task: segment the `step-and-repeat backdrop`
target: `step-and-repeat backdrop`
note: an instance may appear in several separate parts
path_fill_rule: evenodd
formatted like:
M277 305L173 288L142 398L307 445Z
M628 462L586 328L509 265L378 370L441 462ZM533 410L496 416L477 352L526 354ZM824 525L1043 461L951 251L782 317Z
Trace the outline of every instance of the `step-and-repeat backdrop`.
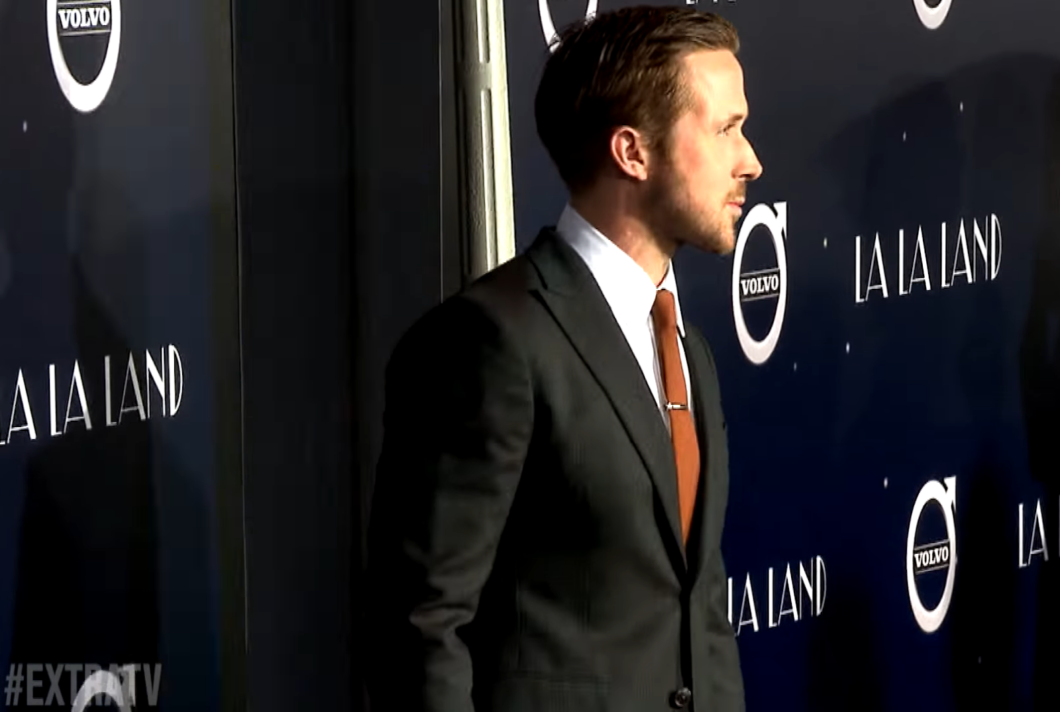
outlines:
M235 230L228 4L199 1L124 2L120 0L0 0L0 675L5 682L0 709L80 709L92 694L118 708L189 710L217 710L223 687L222 552L230 537L221 508L239 475L230 432L238 406L231 389L237 387Z
M1031 0L894 0L854 3L839 0L699 0L698 9L725 15L740 31L750 117L746 130L766 170L751 188L734 255L720 257L682 251L677 259L683 311L706 335L717 357L730 438L732 483L724 545L729 577L730 618L740 646L750 710L852 710L1057 709L1052 666L1060 639L1056 620L1060 519L1060 116L1060 6ZM533 97L554 30L586 14L631 4L625 0L514 0L506 3L517 240L524 249L543 225L554 225L565 202L565 191L534 130Z

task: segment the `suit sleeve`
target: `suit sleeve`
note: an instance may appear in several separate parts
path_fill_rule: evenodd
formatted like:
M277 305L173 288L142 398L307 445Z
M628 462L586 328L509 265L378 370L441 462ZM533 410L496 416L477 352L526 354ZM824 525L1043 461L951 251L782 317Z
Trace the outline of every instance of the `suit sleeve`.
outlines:
M446 303L411 329L395 350L387 369L383 446L378 466L369 533L366 622L368 684L373 712L472 712L472 660L461 632L476 616L480 593L488 578L517 487L533 429L533 391L526 362L499 324L474 302L461 298Z

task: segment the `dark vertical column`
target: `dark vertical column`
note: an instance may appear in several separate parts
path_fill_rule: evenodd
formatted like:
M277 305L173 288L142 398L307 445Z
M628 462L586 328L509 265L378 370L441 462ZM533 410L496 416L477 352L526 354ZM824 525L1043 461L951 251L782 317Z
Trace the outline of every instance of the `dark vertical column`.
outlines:
M443 229L443 171L455 165L450 154L443 160L442 19L448 16L448 0L432 6L365 0L348 5L334 0L298 8L273 0L237 1L234 13L243 334L249 705L254 710L304 709L343 710L363 707L360 640L362 551L381 433L383 371L393 346L412 322L459 285L460 259L454 230Z
M337 0L300 4L270 0L235 0L234 20L245 447L248 708L260 712L275 710L349 710L351 702L349 578L351 554L351 346L350 89L350 6Z
M218 709L226 712L247 709L246 660L246 560L242 445L239 278L234 120L234 91L231 3L206 3L202 25L207 47L211 48L207 73L210 81L211 111L209 122L211 193L210 211L215 233L228 238L214 240L212 252L214 364L218 372L214 383L216 423L215 457L217 478L215 487L219 578L218 616L220 673Z
M452 141L442 142L454 120L451 87L451 49L448 43L450 2L409 3L380 0L359 0L354 7L353 117L354 255L356 368L354 433L358 487L353 496L361 547L369 518L375 466L382 438L383 379L386 363L396 342L412 322L459 285L460 263L456 237L453 184L442 176L455 167ZM360 622L366 613L361 604L362 548L353 564L353 592L356 699L363 700L360 657L368 653L359 642Z

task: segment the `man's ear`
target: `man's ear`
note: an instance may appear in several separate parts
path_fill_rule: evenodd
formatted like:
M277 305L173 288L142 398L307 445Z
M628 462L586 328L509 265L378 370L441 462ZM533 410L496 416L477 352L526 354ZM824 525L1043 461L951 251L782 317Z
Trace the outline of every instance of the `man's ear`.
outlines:
M649 167L649 149L647 141L643 133L633 128L626 126L615 128L611 135L610 148L610 154L618 171L624 176L639 181L647 180Z

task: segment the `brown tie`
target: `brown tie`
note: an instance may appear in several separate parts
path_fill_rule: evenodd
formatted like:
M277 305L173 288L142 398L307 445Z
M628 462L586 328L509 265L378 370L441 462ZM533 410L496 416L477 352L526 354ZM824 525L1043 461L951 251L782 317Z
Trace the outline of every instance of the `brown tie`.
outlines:
M689 408L687 393L679 349L674 296L670 291L661 288L657 293L652 312L671 428L671 436L675 457L678 485L679 507L683 539L687 543L692 517L700 472L700 454L694 425Z

